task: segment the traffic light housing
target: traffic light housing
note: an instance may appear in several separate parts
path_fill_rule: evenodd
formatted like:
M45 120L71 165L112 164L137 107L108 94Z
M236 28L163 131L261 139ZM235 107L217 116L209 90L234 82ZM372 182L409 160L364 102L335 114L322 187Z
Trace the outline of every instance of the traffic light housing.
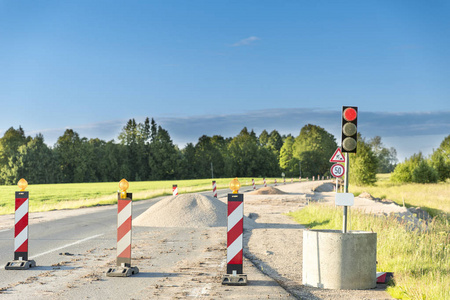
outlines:
M352 153L356 153L357 149L357 126L358 108L353 106L343 106L342 111L342 123L341 142L342 152Z

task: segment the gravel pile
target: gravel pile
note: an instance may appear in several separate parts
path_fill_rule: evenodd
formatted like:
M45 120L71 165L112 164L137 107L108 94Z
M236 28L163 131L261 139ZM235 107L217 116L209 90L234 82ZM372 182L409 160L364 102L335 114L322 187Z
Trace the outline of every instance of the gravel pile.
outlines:
M334 187L333 183L324 183L319 185L314 188L313 187L313 191L318 192L330 192L334 191Z
M216 227L227 226L227 205L213 197L196 194L182 194L184 195L173 196L163 199L151 207L139 216L133 221L133 226L162 227L189 227L193 228L208 227Z
M272 195L283 194L287 194L287 193L280 190L276 188L272 187L264 187L254 191L247 194L254 195Z

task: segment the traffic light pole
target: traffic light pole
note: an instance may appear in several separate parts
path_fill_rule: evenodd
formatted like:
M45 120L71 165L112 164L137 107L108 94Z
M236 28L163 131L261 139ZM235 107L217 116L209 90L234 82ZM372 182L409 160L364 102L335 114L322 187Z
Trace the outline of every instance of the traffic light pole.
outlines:
M348 183L349 165L349 156L347 151L345 154L345 169L344 188L344 193L348 193ZM344 209L343 216L343 233L347 233L347 224L348 208L349 207L345 206L342 208Z

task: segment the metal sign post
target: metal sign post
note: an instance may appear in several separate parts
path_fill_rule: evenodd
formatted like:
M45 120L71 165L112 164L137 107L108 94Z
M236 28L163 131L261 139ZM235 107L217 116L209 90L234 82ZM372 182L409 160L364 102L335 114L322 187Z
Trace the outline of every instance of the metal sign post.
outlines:
M345 169L344 188L344 193L348 193L348 183L349 165L349 156L347 152L345 154ZM344 206L343 217L343 233L347 233L347 220L348 210L348 206Z

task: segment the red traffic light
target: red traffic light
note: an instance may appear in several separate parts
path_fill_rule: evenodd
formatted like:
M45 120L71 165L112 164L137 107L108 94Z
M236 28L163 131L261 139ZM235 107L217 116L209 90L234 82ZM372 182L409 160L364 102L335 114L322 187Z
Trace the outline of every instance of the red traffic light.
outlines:
M350 107L349 107L345 109L343 113L343 118L347 121L354 121L357 117L357 112L354 108Z

